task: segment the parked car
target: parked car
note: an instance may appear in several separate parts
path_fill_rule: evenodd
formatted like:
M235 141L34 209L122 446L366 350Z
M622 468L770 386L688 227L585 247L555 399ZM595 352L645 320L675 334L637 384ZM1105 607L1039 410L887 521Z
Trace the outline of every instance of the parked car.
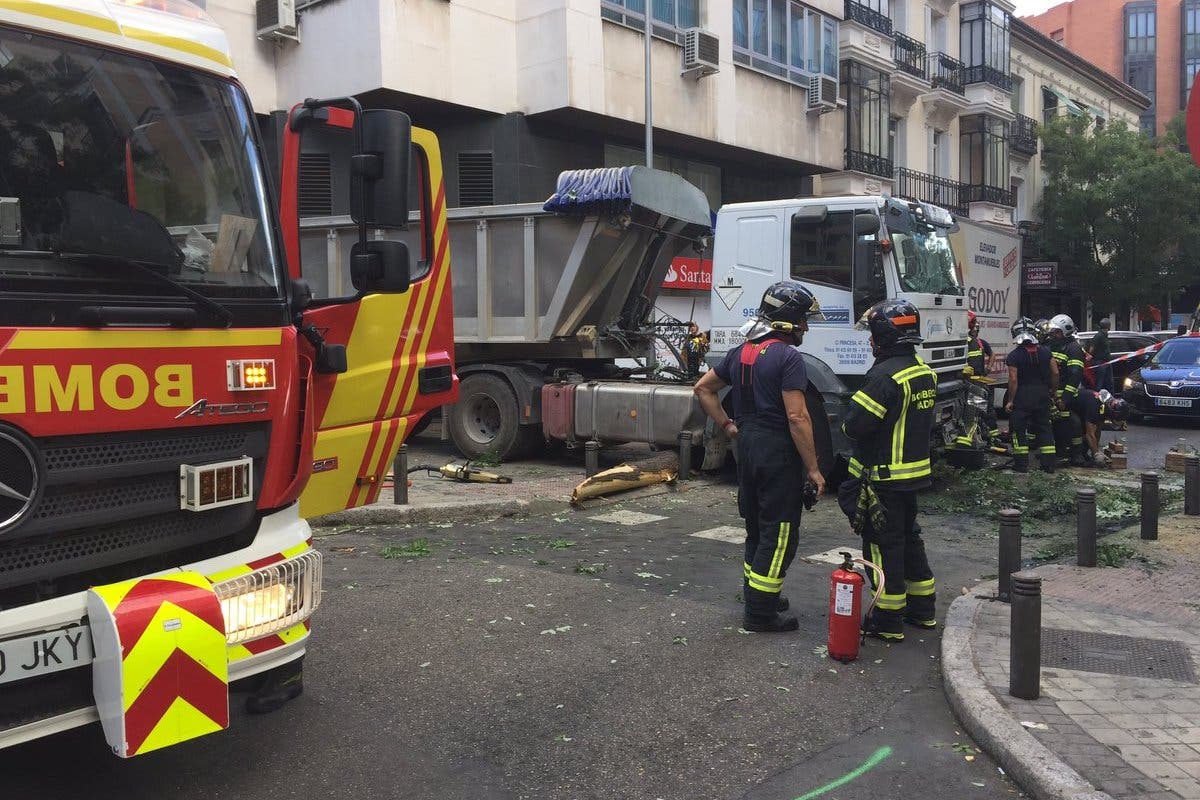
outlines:
M1200 336L1193 335L1169 340L1141 367L1125 378L1123 396L1133 406L1134 414L1142 417L1165 416L1200 418Z
M1113 358L1115 358L1135 352L1145 347L1153 345L1159 341L1147 334L1130 331L1110 331L1108 335L1110 348ZM1113 385L1115 389L1120 390L1126 377L1145 362L1143 358L1119 362L1113 365ZM1086 331L1077 333L1077 338L1085 350L1089 348L1091 339L1097 331Z
M1168 330L1150 331L1143 334L1151 337L1160 342L1169 340L1176 337L1178 335L1175 329Z

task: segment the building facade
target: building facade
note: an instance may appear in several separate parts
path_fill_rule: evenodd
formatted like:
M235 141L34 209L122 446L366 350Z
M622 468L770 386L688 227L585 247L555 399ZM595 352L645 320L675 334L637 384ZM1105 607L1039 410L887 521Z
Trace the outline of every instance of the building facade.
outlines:
M1098 109L1106 119L1137 119L1144 98L1013 18L1010 0L653 0L652 79L655 165L681 174L705 192L714 211L724 203L796 196L889 193L944 205L960 215L1010 230L1031 216L1040 190L1035 122L1042 120L1044 91L1067 98L1062 107ZM644 0L298 0L295 36L263 35L255 19L255 5L236 0L207 0L207 9L228 32L245 87L268 128L281 125L282 111L306 97L356 94L372 105L400 108L440 137L449 207L543 201L563 169L644 163ZM708 293L700 280L665 290L659 306L665 315L707 324ZM318 218L342 214L310 190L302 215ZM706 30L704 65L689 62L689 29Z
M1195 74L1200 70L1200 0L1074 0L1052 7L1041 14L1028 17L1025 21L1063 46L1138 89L1151 98L1152 104L1141 116L1141 129L1148 134L1163 134L1168 122L1185 108Z

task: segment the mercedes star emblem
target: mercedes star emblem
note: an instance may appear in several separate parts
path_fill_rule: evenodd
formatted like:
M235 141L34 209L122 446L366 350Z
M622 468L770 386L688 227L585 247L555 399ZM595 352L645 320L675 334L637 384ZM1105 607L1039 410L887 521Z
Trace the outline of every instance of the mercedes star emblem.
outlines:
M39 461L32 443L24 436L10 429L0 429L0 535L16 526L26 518L38 500L41 487Z

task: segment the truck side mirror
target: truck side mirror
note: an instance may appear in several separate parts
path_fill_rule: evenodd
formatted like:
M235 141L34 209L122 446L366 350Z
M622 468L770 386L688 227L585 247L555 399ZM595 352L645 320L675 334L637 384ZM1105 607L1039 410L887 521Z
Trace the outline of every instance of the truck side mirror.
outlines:
M362 293L380 292L391 293L403 293L410 287L411 265L410 255L406 243L398 241L371 240L366 242L357 242L353 245L351 253L351 280L354 287Z
M351 161L350 210L355 223L387 228L402 228L408 225L409 168L411 149L411 121L407 114L389 109L372 109L361 112L362 142L361 151L354 154Z
M793 227L818 225L826 221L828 214L828 208L824 205L807 205L800 208L793 214Z
M857 236L866 236L876 234L880 231L881 227L880 219L877 215L868 213L855 214L854 221L854 234Z

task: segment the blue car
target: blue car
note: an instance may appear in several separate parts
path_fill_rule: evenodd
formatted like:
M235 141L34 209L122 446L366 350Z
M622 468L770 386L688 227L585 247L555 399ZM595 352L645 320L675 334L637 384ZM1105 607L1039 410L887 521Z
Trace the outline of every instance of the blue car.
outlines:
M1170 339L1144 364L1125 378L1123 396L1132 405L1134 415L1142 417L1157 416L1186 417L1200 420L1200 334Z

